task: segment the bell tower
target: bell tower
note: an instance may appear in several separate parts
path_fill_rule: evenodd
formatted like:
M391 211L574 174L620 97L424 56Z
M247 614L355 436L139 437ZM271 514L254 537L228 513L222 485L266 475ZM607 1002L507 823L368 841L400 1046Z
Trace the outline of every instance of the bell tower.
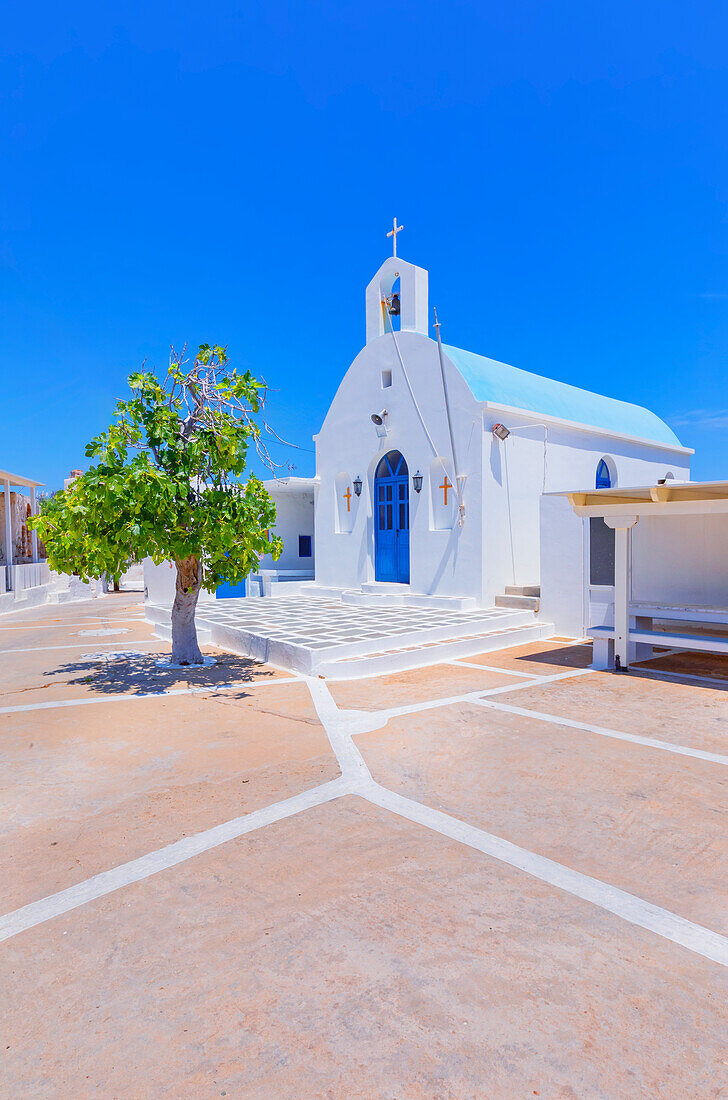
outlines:
M391 315L399 315L401 331L412 331L428 335L428 272L393 255L384 262L366 289L366 344L390 330ZM399 279L398 303L392 303L393 288ZM395 313L398 305L400 314Z

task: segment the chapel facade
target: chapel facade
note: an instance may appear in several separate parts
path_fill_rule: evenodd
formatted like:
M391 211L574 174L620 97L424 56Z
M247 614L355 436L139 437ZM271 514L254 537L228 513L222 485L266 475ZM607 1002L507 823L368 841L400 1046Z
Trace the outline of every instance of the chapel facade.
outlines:
M288 528L292 508L311 536L300 541L307 553L297 559L295 531L277 567L315 578L315 587L345 591L373 585L386 592L473 599L486 608L509 586L538 586L540 578L540 506L543 495L591 485L650 484L664 478L689 479L691 450L684 448L670 428L649 410L553 380L439 342L428 306L428 272L394 255L385 261L365 290L366 342L342 379L316 439L316 477L268 482L279 512L278 526Z

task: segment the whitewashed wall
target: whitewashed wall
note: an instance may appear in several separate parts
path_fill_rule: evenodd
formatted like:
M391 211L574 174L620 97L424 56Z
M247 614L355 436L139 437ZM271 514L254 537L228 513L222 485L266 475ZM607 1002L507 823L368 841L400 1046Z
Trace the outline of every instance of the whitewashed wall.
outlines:
M544 430L521 414L497 410L489 406L484 415L484 457L486 503L484 537L486 568L486 598L489 603L507 584L530 585L543 583L543 571L552 568L543 556L553 552L557 557L564 551L556 531L551 531L546 543L541 534L541 491L544 484ZM545 493L595 489L596 470L601 458L609 458L616 470L618 486L654 484L669 471L678 479L689 479L689 457L665 448L617 440L613 437L550 424L547 430ZM504 443L492 437L491 426L499 421L516 430ZM564 531L564 539L577 537L574 533Z
M440 513L431 507L431 477L442 475L442 466L432 465L435 455L410 396L390 334L372 340L356 358L343 379L316 440L319 484L316 512L316 579L319 584L346 588L374 580L374 528L372 508L374 476L379 459L390 450L401 450L410 472L410 585L414 592L482 596L482 426L479 408L458 371L448 362L447 377L460 464L468 475L464 497L467 512L464 528L434 529L444 521ZM415 332L400 332L397 337L415 395L438 454L450 460L450 446L436 343ZM388 437L379 439L369 415L387 408ZM419 495L412 490L411 476L419 469L423 476L423 489ZM341 496L349 486L352 494L352 512L342 511ZM359 475L363 483L361 499L354 501L353 481ZM391 372L392 385L382 389L382 372Z
M634 602L673 606L693 606L699 608L728 608L728 555L724 552L728 541L728 516L711 514L703 516L642 516L631 532L631 598ZM586 632L588 625L613 624L613 588L589 585L589 521L576 517L565 498L551 496L542 502L542 617L556 625L557 632L576 636L578 623L582 621Z
M606 456L616 470L617 484L653 484L670 471L676 478L689 478L689 456L667 448L634 443L551 423L548 428L544 479L544 428L530 415L476 402L456 367L444 358L459 469L467 475L464 492L466 515L464 528L456 527L454 508L448 525L437 502L442 472L407 387L390 334L372 340L357 357L341 383L317 440L317 468L320 484L316 508L317 582L338 587L356 587L374 579L374 527L372 509L374 473L380 457L391 449L403 452L411 476L419 469L424 478L419 498L410 487L410 549L411 589L416 592L471 596L488 607L507 585L533 585L541 582L543 554L565 552L557 528L541 538L541 493L594 488L598 462ZM397 338L420 411L436 446L452 474L450 447L436 343L421 334L402 332ZM369 414L387 408L388 437L378 438ZM504 443L492 436L492 425L499 421L515 430ZM361 500L354 500L353 481L358 474L364 483ZM574 607L564 608L565 622L574 623ZM342 493L351 488L351 510L347 512ZM391 374L392 385L383 389L382 376ZM565 531L564 540L577 536Z
M554 624L556 633L570 637L582 637L585 632L585 587L587 582L588 556L584 553L586 524L582 518L576 516L566 497L544 495L541 499L540 541L541 545L541 589L540 616L543 620Z
M728 516L717 514L699 516L659 516L641 517L632 531L632 599L650 603L687 604L702 607L728 607Z
M145 596L145 601L160 607L171 609L175 596L176 572L173 563L165 562L155 566L151 558L146 558L143 563ZM197 604L215 599L215 594L202 591Z
M273 533L283 539L284 547L281 557L275 563L268 554L261 559L261 568L304 570L314 570L315 553L314 512L314 500L313 491L291 491L284 488L280 490L267 486L276 506L276 520ZM310 536L312 540L312 557L299 557L299 539L301 535Z

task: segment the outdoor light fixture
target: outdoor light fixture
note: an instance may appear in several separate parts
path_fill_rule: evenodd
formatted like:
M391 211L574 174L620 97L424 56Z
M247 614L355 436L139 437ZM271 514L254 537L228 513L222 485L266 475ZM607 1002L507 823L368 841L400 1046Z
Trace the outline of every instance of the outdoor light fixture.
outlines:
M362 490L362 480L358 475L353 482L353 486L355 494L358 498L361 494Z
M511 435L510 430L500 423L493 424L492 430L493 434L502 441L505 441Z
M423 480L423 476L418 469L412 478L414 491L419 494L421 492Z
M371 414L370 418L376 429L377 436L381 438L387 436L388 432L385 421L387 417L387 410L383 409L380 413L375 413Z

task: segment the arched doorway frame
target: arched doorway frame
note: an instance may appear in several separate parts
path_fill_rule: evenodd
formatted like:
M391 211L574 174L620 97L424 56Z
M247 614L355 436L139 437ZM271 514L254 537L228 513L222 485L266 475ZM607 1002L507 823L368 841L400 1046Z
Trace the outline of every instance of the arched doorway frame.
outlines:
M410 577L410 543L409 472L407 463L400 451L391 449L380 458L375 468L374 483L374 539L375 579L379 581L408 584Z

